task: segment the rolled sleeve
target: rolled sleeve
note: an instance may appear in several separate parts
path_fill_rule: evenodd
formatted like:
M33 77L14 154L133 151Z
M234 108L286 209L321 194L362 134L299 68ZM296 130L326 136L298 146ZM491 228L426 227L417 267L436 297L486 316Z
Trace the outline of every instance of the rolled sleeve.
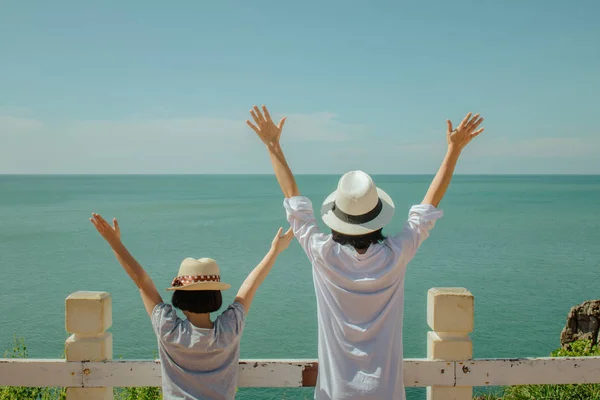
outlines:
M408 216L408 223L412 224L421 228L428 232L434 228L435 222L439 219L443 217L443 211L437 208L432 205L424 204L415 205L410 208Z
M312 202L307 197L300 196L289 198L285 198L283 204L286 211L287 219L297 239L312 263L322 251L327 242L327 238L320 232L317 221L315 217Z
M412 206L409 211L407 220L403 228L402 232L393 238L394 242L402 248L402 257L406 263L412 259L421 245L429 236L430 232L434 227L437 220L443 217L443 211L431 205L425 204L421 204Z
M284 207L288 216L288 217L293 216L297 218L301 218L308 217L314 219L314 213L313 206L311 200L306 197L302 196L295 196L297 197L285 198L284 201Z
M169 304L162 302L155 306L151 316L151 320L154 331L156 335L162 338L164 337L173 331L177 325L177 323L179 318L173 306Z
M241 335L243 331L245 324L246 314L244 306L238 302L233 302L219 317L219 322L222 327L231 333L235 336Z

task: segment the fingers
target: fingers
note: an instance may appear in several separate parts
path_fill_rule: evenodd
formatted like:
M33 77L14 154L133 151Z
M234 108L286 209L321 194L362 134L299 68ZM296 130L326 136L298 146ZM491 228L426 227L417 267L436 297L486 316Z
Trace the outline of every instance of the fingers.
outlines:
M477 113L471 117L469 121L468 120L465 126L468 126L474 123L479 117L479 113Z
M249 121L247 120L246 122L248 126L250 126L261 140L262 141L266 144L267 140L263 132L257 127Z
M106 231L109 229L113 229L103 217L96 213L92 214L94 220L94 224L99 231Z
M257 127L248 120L246 120L247 125L252 128L255 132L255 133L259 134L259 132L258 127Z
M286 117L283 117L280 121L278 125L278 129L281 131L283 128L286 121Z
M279 228L278 235L278 240L282 247L280 248L284 249L288 247L294 237L292 228L291 227L284 233L286 234L281 235L281 234L283 230L282 228Z
M253 110L257 116L258 116L260 121L262 122L266 121L259 108L255 105L253 106Z
M479 118L479 113L476 113L466 124L465 126L468 128L469 127L476 122Z
M90 218L90 222L92 222L92 223L99 232L103 232L104 231L106 227L105 226L102 222L103 220L101 216L95 213L92 213L92 217Z
M253 110L259 120L259 121L256 122L260 125L261 125L266 122L266 120L265 118L258 107L255 105L254 107L253 105Z
M473 131L482 123L484 119L480 117L478 118L474 118L468 126L468 130ZM477 117L480 115L478 114L475 116Z
M120 229L118 221L116 218L113 218L113 226L114 228L117 232L121 230Z
M448 133L452 132L453 130L452 126L452 122L449 120L445 121L447 122L447 127Z
M289 229L284 233L286 234L282 234L284 228L280 227L277 233L277 237L280 239L285 240L290 242L293 237L293 230L291 226Z
M94 213L93 216L99 224L104 225L108 225L108 224L104 218L100 215L96 213Z
M250 110L250 114L251 114L255 122L258 126L261 126L261 121L257 114L254 110Z
M266 120L268 122L272 122L271 116L270 115L265 105L262 105L262 109Z
M484 128L481 128L479 129L472 134L472 137L475 137L484 131Z
M457 130L465 129L469 132L475 131L484 120L479 113L472 116L472 114L470 111L461 122L457 128ZM452 130L452 125L450 121L447 121L449 132L453 131ZM478 129L477 134L482 133Z
M472 114L470 111L463 120L462 120L457 129L461 129L464 128L467 124Z

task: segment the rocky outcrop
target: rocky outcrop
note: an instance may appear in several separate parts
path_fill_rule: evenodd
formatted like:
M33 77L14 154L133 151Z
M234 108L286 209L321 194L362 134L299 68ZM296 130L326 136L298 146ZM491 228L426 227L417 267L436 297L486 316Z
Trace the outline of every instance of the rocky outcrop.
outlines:
M583 303L572 308L568 314L566 326L561 333L561 346L567 349L569 344L577 340L586 339L591 340L593 344L598 344L598 337L600 325L600 300L592 300Z

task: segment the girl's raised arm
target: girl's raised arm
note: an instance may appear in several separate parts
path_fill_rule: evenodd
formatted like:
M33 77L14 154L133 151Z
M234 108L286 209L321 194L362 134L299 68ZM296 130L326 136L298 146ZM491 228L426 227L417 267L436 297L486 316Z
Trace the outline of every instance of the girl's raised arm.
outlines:
M247 277L240 288L235 299L235 301L243 305L243 306L247 315L255 294L257 290L263 282L273 266L278 255L289 246L290 243L293 238L293 232L291 228L282 236L282 228L279 229L273 241L269 251L262 260Z
M162 299L152 280L143 268L129 252L122 242L120 236L120 228L117 220L113 218L113 227L98 214L94 213L90 219L92 223L101 235L111 247L116 257L127 273L138 287L147 313L151 315L156 305L162 302Z

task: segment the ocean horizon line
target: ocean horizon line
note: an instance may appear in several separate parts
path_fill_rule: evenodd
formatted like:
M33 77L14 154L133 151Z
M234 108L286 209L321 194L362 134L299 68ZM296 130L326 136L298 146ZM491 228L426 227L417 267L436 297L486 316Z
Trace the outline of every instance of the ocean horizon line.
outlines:
M121 173L51 173L0 173L0 177L83 177L87 176L92 177L121 176L125 177L144 176L148 177L161 176L230 176L234 177L241 176L274 176L274 173ZM478 177L483 177L487 176L494 177L551 177L555 176L559 177L600 177L600 173L581 173L577 174L567 173L525 173L521 174L501 173L478 174L462 173L455 173L454 176ZM371 173L372 176L432 176L436 173ZM294 176L341 176L343 173L295 173Z

